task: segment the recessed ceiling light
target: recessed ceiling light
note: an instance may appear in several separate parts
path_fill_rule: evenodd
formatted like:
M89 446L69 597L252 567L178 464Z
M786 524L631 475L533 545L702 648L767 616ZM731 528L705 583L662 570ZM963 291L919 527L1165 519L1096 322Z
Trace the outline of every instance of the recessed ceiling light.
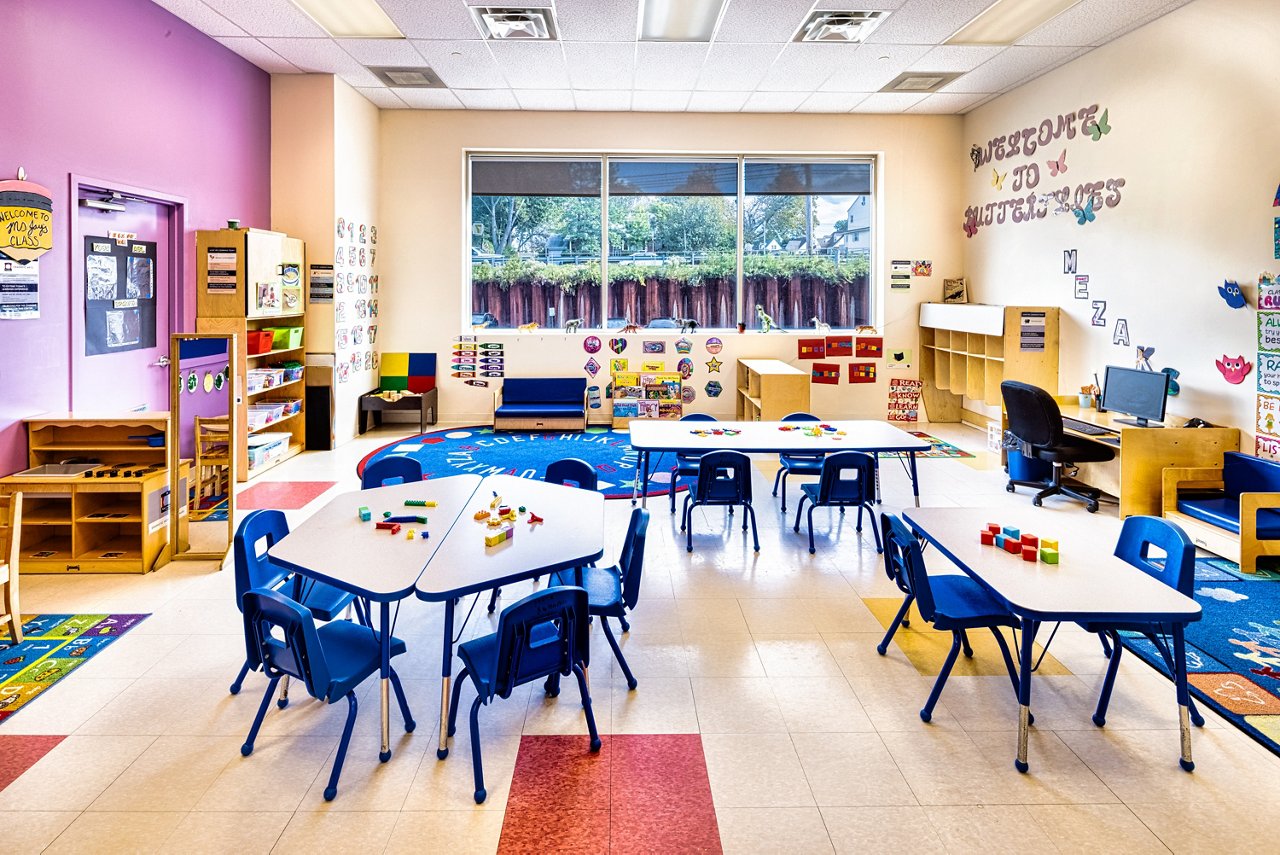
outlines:
M793 38L796 42L827 42L850 43L862 42L888 15L888 11L861 11L848 10L844 11L815 11L803 22Z
M641 0L639 19L639 39L643 41L676 42L708 42L713 38L728 0Z
M518 41L523 40L537 40L546 41L558 39L554 18L554 11L549 8L495 7L487 6L472 6L471 12L482 34L485 39Z
M388 86L398 88L446 88L444 83L432 69L425 67L368 67L368 70L374 74Z
M934 92L963 75L958 72L908 72L900 75L880 90L880 92L917 93Z
M1081 0L996 0L945 42L949 44L984 45L1010 45L1068 9L1078 4Z
M366 38L403 39L403 34L375 0L291 0L294 4L332 36L338 38Z

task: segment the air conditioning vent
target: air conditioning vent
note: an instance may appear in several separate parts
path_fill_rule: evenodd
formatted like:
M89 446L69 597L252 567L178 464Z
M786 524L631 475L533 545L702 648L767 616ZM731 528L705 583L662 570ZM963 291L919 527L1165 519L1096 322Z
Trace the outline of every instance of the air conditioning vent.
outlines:
M445 88L445 84L432 69L425 67L416 68L410 67L369 67L368 69L389 87L400 88Z
M888 11L817 11L812 13L800 27L793 40L799 42L821 42L860 43L889 15Z
M558 39L553 10L549 8L529 8L473 6L471 12L484 38L495 40L554 40Z
M909 72L900 75L879 91L884 92L928 93L936 91L962 76L962 73L946 72L948 73Z

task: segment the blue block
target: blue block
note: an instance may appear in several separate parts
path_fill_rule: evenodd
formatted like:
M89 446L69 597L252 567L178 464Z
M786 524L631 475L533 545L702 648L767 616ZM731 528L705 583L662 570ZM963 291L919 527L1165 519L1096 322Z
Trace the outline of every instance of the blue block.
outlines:
M1021 536L1020 530L1010 526L1005 526L1003 529L1003 534L1007 537L1012 539L1019 540Z

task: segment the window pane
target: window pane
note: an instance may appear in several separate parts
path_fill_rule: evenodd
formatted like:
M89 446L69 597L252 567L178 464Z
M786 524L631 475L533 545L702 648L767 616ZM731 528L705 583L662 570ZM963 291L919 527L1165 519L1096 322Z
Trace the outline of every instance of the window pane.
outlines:
M872 323L870 276L872 237L871 163L865 162L810 162L746 161L743 225L744 271L744 318L749 328L759 328L757 304L773 318L775 324L792 331L812 326L813 317L837 327L845 328Z
M734 159L696 161L609 159L609 327L629 322L656 329L679 327L679 319L691 319L705 327L732 327L736 321L737 163Z
M472 159L472 323L494 328L510 328L533 322L548 328L562 328L567 320L581 319L584 326L600 326L601 159L563 158L476 158Z

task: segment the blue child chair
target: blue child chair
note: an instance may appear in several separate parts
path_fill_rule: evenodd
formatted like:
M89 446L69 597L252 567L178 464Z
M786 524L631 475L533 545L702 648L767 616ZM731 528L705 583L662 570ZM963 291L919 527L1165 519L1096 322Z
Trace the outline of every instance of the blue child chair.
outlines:
M610 567L590 566L573 570L556 571L551 580L552 585L580 585L588 591L590 615L600 617L605 636L626 678L629 689L635 689L638 684L611 629L608 618L618 618L624 632L630 630L625 614L636 606L639 595L649 514L646 509L633 508L618 563Z
M845 507L858 507L856 531L861 533L863 510L868 512L878 553L883 551L873 509L875 460L867 453L856 451L843 451L826 456L821 465L819 482L800 485L802 493L793 530L799 532L801 515L807 500L810 504L807 516L809 547L810 555L816 552L813 531L813 512L818 507L838 507L843 515ZM845 477L845 473L854 473L852 478Z
M903 603L890 624L881 642L877 647L877 652L882 656L886 655L888 645L899 627L910 627L909 610L915 599L911 587L903 557L904 553L902 549L892 549L886 548L883 553L886 574L904 595ZM891 533L886 527L884 533L884 541L888 544ZM966 648L966 656L972 652ZM882 528L885 526L882 518Z
M1114 555L1191 598L1195 580L1195 546L1182 529L1170 521L1150 516L1132 516L1125 519ZM1080 624L1084 629L1110 639L1110 659L1093 721L1099 727L1104 726L1123 648L1120 642L1120 632L1141 634L1156 648L1174 680L1180 706L1187 706L1191 721L1202 727L1205 721L1187 692L1185 653L1173 628L1159 623L1135 620L1120 622L1095 622ZM1190 772L1195 765L1185 756L1180 762ZM1153 552L1152 546L1161 553L1158 558Z
M704 454L700 457L696 482L684 501L681 525L681 531L687 531L687 551L692 553L692 511L699 506L723 506L731 509L740 504L745 510L742 528L746 531L749 516L755 551L759 551L758 534L752 501L751 461L744 453L722 450Z
M786 479L789 474L816 476L820 475L825 453L788 453L779 455L780 467L776 475L772 496L778 496L780 484L782 493L781 511L785 513L787 509L786 500ZM781 422L819 422L818 416L802 412L794 412L782 417Z
M290 533L286 515L280 510L255 510L247 514L237 529L233 543L235 593L237 608L243 612L242 599L247 592L256 588L282 590L310 611L314 618L324 621L333 621L355 600L354 595L325 583L304 578L270 560L265 551ZM255 670L258 664L247 659L230 688L231 694L238 694L249 671ZM288 683L286 679L278 705L283 709L288 703ZM368 622L360 603L356 603L357 614L363 623Z
M277 686L282 678L291 677L302 680L311 696L330 704L345 698L348 703L348 714L324 797L327 802L334 799L358 710L355 690L366 679L379 671L381 652L378 636L371 628L346 621L334 621L318 627L308 609L276 591L259 588L246 593L243 604L246 643L250 660L263 666L269 679L268 687L241 752L246 757L253 752L255 741ZM416 728L398 676L391 668L390 678L408 733ZM389 654L393 657L405 653L405 642L392 638Z
M453 685L447 733L454 736L462 686L468 677L478 694L470 709L471 742L475 785L474 802L482 804L486 797L484 784L478 716L480 706L489 704L495 697L508 698L516 687L537 680L571 673L576 676L590 736L591 751L599 751L601 744L593 713L585 669L589 666L589 620L587 591L580 587L549 587L502 609L496 632L459 645L458 654L464 665Z
M952 645L920 716L923 721L928 722L962 647L967 657L972 655L966 633L969 629L988 628L996 639L1016 695L1019 687L1017 670L1000 627L1018 628L1021 623L972 578L962 575L928 575L919 543L905 524L896 516L884 514L881 518L886 548L907 579L922 618L933 625L936 630L952 632Z
M683 477L693 477L697 475L699 462L701 455L696 454L678 453L675 456L677 464L670 469L670 482L669 495L670 511L673 515L676 510L676 495L679 479ZM680 421L691 422L713 422L717 421L716 417L703 413L690 413L681 417Z
M393 455L375 461L364 468L361 477L361 490L403 483L409 483L423 480L423 472L420 464L415 458Z

